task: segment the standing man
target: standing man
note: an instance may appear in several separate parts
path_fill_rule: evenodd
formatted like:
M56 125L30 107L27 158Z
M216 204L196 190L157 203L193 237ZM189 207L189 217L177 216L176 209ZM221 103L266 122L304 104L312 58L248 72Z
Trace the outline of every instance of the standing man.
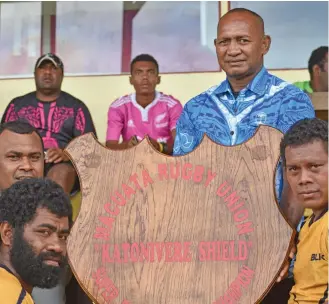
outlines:
M10 121L23 120L27 121L38 130L42 137L46 154L46 163L45 170L46 176L52 179L62 186L66 193L70 193L79 189L79 184L76 172L68 158L63 152L63 150L73 138L92 131L96 136L95 128L89 111L84 103L68 93L61 91L61 87L64 75L64 67L60 58L53 54L47 54L40 57L36 62L34 74L36 87L36 91L16 98L11 101L7 107L2 119L2 123Z
M72 209L69 198L59 185L48 179L41 179L30 178L20 180L2 192L0 198L0 291L1 303L12 304L21 303L34 304L31 295L33 287L46 288L52 288L58 285L67 265L66 248L66 242L72 222Z
M112 103L108 112L108 124L107 131L106 146L112 149L119 150L125 149L134 146L147 135L148 135L153 146L160 152L171 155L176 132L176 123L182 111L182 106L180 102L171 96L156 91L156 86L160 83L159 68L157 61L151 56L146 54L142 54L133 59L131 66L130 84L134 85L135 93L121 97ZM120 136L122 136L123 141L119 144Z
M258 126L262 124L274 127L285 133L293 123L301 119L315 116L314 109L308 96L296 87L268 73L264 65L264 56L270 50L271 38L264 33L264 21L258 14L243 8L238 8L230 11L220 18L217 31L217 37L214 41L219 64L227 76L226 80L193 98L185 106L183 112L177 124L177 133L174 148L174 155L181 155L191 152L199 145L204 134L208 135L213 141L226 145L235 145L247 141L255 132ZM283 183L283 176L282 167L279 165L276 177L276 190L280 205L290 221L296 228L303 214L303 210L295 201L288 185ZM286 281L275 286L275 289L283 285ZM273 291L280 296L280 291Z
M293 84L302 90L307 93L320 92L328 92L328 46L321 46L312 52L308 64L308 69L310 76L310 81L304 81L296 82Z

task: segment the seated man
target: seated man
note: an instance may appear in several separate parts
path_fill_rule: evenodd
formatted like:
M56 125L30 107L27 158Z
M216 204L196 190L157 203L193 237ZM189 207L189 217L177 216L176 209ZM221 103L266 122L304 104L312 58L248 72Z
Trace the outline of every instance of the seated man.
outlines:
M130 83L134 86L136 93L121 97L112 103L108 112L108 122L106 142L106 146L116 150L128 148L135 145L147 135L150 137L150 141L157 150L166 154L172 154L174 141L176 133L176 123L182 111L182 106L180 102L171 96L156 91L156 86L160 83L159 68L157 61L151 56L146 54L142 54L133 59L131 66L131 72ZM123 141L119 143L120 136L122 136Z
M285 135L281 143L281 155L286 173L286 177L291 189L298 201L303 207L312 209L313 214L309 217L303 225L298 236L296 260L293 271L295 284L290 291L290 295L289 304L318 303L328 303L328 123L319 119L315 118L302 120L293 125Z
M23 120L27 121L38 130L42 137L46 154L46 167L45 165L46 176L52 179L62 186L66 194L79 189L79 182L75 171L67 156L64 155L63 150L73 138L88 132L92 132L96 135L95 128L89 111L84 103L68 93L61 91L61 86L64 74L64 69L62 61L55 54L47 54L40 57L36 62L34 76L35 74L36 91L16 98L11 101L7 107L2 119L1 123L10 121Z
M308 68L310 76L310 81L302 81L293 83L302 90L307 93L320 92L328 92L328 46L322 46L313 51L310 57L308 64Z
M0 125L0 193L18 181L28 178L41 178L44 174L44 162L43 141L36 128L26 122L17 120L5 123ZM70 271L62 278L57 286L51 289L34 288L32 296L37 304L43 304L46 300L48 304L58 304L65 303L65 287L70 277ZM70 282L67 292L67 298L79 298L79 304L92 303L76 282L76 279L73 277ZM66 304L76 303L77 302L71 301ZM71 285L76 286L75 288L71 288Z
M32 178L19 181L2 192L0 198L0 287L1 303L12 304L20 303L27 304L34 304L31 294L33 287L46 288L51 288L57 285L67 265L66 250L66 241L72 222L72 210L69 198L60 186L48 179L38 179Z

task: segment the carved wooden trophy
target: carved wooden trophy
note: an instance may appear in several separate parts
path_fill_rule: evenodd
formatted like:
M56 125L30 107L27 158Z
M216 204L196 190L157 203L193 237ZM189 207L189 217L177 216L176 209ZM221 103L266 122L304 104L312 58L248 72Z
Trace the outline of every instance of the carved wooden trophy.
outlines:
M228 147L217 144L205 136L201 144L191 153L181 157L170 157L157 152L146 138L135 147L122 151L111 151L97 142L92 134L87 134L72 141L66 150L75 166L80 178L82 197L82 206L68 240L68 252L71 268L82 287L95 303L132 304L210 304L233 303L253 304L261 300L273 285L288 254L295 234L279 210L275 197L274 174L279 158L279 146L282 134L274 128L261 126L250 140L242 144Z

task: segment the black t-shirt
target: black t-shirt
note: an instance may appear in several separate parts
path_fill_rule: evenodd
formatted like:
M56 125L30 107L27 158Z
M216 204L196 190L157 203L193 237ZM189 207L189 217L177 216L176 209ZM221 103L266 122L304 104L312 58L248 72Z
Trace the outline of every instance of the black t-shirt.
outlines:
M95 128L89 111L87 107L83 102L71 95L62 91L57 99L52 102L44 102L37 99L36 92L32 92L14 99L8 105L2 118L1 123L19 120L25 120L38 130L43 139L45 150L52 148L59 148L64 149L72 139L86 133L93 132L97 138L97 136Z

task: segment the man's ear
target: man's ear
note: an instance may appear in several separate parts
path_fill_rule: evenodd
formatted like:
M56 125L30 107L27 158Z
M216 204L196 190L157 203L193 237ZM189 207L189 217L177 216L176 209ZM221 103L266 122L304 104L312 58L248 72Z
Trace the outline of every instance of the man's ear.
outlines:
M132 76L130 76L129 79L130 84L133 85L132 80Z
M321 71L321 69L319 65L316 64L312 67L313 77L314 75L319 76L319 75Z
M9 247L12 245L14 230L12 226L7 222L4 222L0 223L0 235L1 241L4 245Z
M271 37L269 35L265 35L263 39L262 47L263 49L263 55L267 54L270 48L271 44Z
M157 85L159 85L161 81L161 76L158 76L157 79Z

